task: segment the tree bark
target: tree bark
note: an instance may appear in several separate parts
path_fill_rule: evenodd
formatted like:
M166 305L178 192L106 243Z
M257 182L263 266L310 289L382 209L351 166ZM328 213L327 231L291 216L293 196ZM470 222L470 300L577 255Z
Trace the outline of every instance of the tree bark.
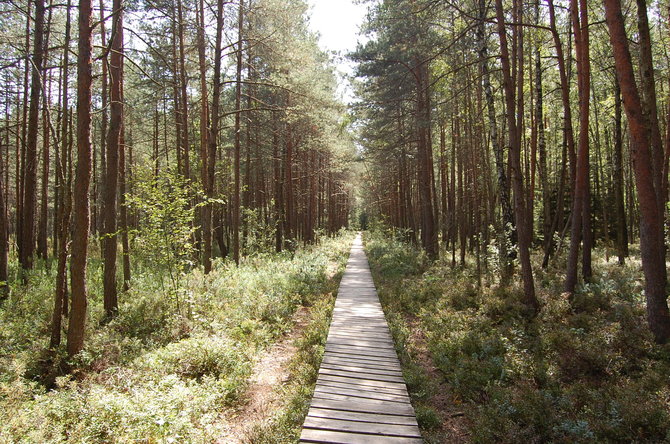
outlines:
M544 243L550 242L553 235L551 231L552 222L551 205L551 192L549 182L549 173L547 161L546 139L544 119L543 98L544 93L542 79L541 44L539 41L536 46L535 55L535 89L536 93L535 114L535 119L537 127L537 148L539 160L538 165L542 190L543 212L543 218L542 231ZM538 0L535 6L536 10L536 22L539 26L539 6L540 2Z
M480 21L477 28L477 37L479 41L479 55L487 107L490 135L494 153L499 196L502 210L502 229L504 234L503 241L499 243L499 253L504 265L501 271L504 280L510 277L512 273L514 255L513 248L517 240L513 211L509 194L509 186L504 163L504 147L501 146L497 127L494 98L490 77L490 71L488 61L488 46L485 31L486 6L484 0L479 0Z
M111 50L109 71L110 79L110 115L109 130L106 145L106 172L104 192L105 211L104 216L104 276L103 280L105 317L111 318L118 313L117 276L117 198L118 190L120 142L124 123L124 108L122 94L124 45L123 38L123 6L121 0L113 0L113 16Z
M190 156L188 126L188 102L187 81L185 65L184 23L182 0L177 0L178 27L179 45L179 66L181 98L180 108L181 126L181 134L182 140L180 141L182 149L183 159L183 171L181 172L186 178L190 178Z
M539 302L535 294L534 282L529 250L531 235L525 202L526 195L524 191L523 176L521 165L521 146L517 122L514 114L515 106L514 87L511 75L510 61L502 0L495 0L497 25L501 48L501 60L503 75L503 87L505 96L510 148L510 166L512 173L512 184L514 193L515 213L517 222L519 258L521 267L524 291L524 303L534 312L539 311Z
M433 259L439 258L439 247L435 222L433 191L432 181L433 171L432 156L429 152L432 148L430 137L430 112L429 89L428 68L425 62L416 60L417 64L415 69L417 104L417 130L418 134L417 155L418 168L417 175L419 190L421 213L423 247L429 258Z
M238 23L238 41L236 59L236 80L235 103L234 144L234 181L233 204L233 257L236 264L240 263L240 166L241 144L241 113L242 73L242 65L244 10L244 0L239 0ZM290 181L288 186L291 186Z
M615 112L614 145L613 155L614 169L614 190L616 222L618 263L622 266L629 254L628 247L628 237L624 198L623 154L622 117L622 104L620 86L615 74L614 84L615 98Z
M57 174L58 192L56 218L58 246L57 257L56 286L54 296L54 306L51 329L50 348L53 349L60 345L61 341L62 318L66 311L67 297L67 260L70 245L68 239L70 228L71 208L71 178L69 161L70 155L70 149L68 141L69 129L68 119L69 109L68 99L69 69L69 57L71 26L71 19L70 12L71 0L67 1L67 6L63 55L62 102L60 157L56 159L57 165Z
M78 35L78 54L77 103L77 162L74 192L74 207L72 253L70 268L71 276L72 306L67 339L67 351L69 356L73 356L82 350L84 342L85 326L87 311L86 268L90 225L89 203L89 191L91 175L91 130L92 38L92 28L91 23L92 9L91 0L79 0Z
M19 246L19 262L24 270L33 269L33 258L35 247L35 219L37 196L36 192L37 184L37 146L39 123L39 104L42 96L41 92L43 83L44 28L45 10L44 0L35 0L35 15L30 98L26 147L24 161L22 217L21 215L22 237Z
M580 116L580 122L579 145L572 212L571 241L564 289L568 293L573 294L577 283L578 275L578 263L580 242L583 238L583 276L586 281L591 277L591 265L590 261L591 241L589 174L589 108L590 86L590 71L588 35L588 20L586 5L583 1L571 0L571 12L575 45L577 56L577 68Z
M648 323L657 343L666 343L670 338L670 314L668 308L666 291L667 279L665 264L664 229L663 220L659 211L659 197L655 188L651 143L641 97L636 82L622 13L620 0L604 0L607 25L610 32L610 39L614 52L616 71L618 77L630 130L632 160L640 212L640 247L645 283L645 292ZM637 6L645 6L643 2Z
M203 164L202 169L202 178L205 196L208 200L214 197L214 188L215 166L218 139L219 125L219 112L221 88L220 74L221 68L222 46L221 48L224 22L224 4L223 0L218 0L217 3L216 22L217 20L215 43L213 83L210 133L208 143L208 148L201 160ZM203 259L204 271L207 275L212 269L212 203L208 202L203 208Z
M6 185L0 174L0 303L7 298L9 294L8 277L8 264L9 242L9 229L5 196L5 189ZM0 165L3 165L3 157L1 149L0 152Z

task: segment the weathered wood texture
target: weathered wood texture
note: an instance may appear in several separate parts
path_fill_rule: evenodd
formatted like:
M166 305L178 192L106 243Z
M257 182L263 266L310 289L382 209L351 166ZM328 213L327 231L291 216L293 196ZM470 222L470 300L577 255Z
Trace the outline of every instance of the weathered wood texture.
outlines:
M375 288L359 234L354 242L349 260L341 282L334 310L326 347L310 409L303 425L300 443L340 443L344 444L365 443L423 443L409 398L393 343Z

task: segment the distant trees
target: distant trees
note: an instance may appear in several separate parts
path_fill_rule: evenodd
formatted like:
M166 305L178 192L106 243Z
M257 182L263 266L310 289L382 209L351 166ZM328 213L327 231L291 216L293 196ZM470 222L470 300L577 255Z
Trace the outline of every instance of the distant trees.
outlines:
M660 6L636 0L631 17L623 15L621 1L605 1L607 25L603 23L602 10L586 1L570 1L567 9L555 7L553 0L528 4L515 0L496 0L492 6L480 0L447 1L382 1L372 6L367 28L372 39L351 55L359 63L360 99L356 112L366 161L365 204L387 223L400 229L408 240L419 241L429 257L436 257L431 220L440 236L442 255L451 252L451 264L465 263L468 251L475 257L479 277L483 269L498 267L502 284L506 284L516 257L521 271L524 303L534 312L541 308L535 292L530 252L533 246L544 249L543 267L549 267L551 259L566 270L565 291L572 295L579 286L579 257L584 281L592 276L591 252L594 244L615 252L622 265L628 253L628 244L640 236L649 323L658 343L669 339L665 235L669 147L661 135L668 133L668 123L657 110L668 109L668 94L657 95L657 80L665 85L669 77L666 59L654 66L653 56L663 54L668 25ZM414 89L413 81L425 66L427 80ZM625 33L635 20L635 40L634 44ZM439 161L426 169L425 159L438 155ZM622 108L626 111L627 125L622 120ZM430 112L421 112L427 102Z
M369 42L352 56L359 64L359 74L370 79L370 96L364 97L370 104L362 104L363 108L371 107L365 117L373 115L378 118L370 132L379 131L379 136L364 134L364 138L381 140L385 146L375 146L375 150L385 149L390 152L384 154L384 162L394 174L385 178L397 182L389 187L390 183L380 184L380 190L396 189L389 210L393 212L399 226L410 228L420 234L421 244L431 258L435 259L439 256L437 214L437 198L432 145L431 90L430 62L433 56L431 45L435 36L425 24L426 17L415 2L382 2L369 28L379 33L378 40ZM406 194L410 182L416 184L417 197ZM408 158L417 158L411 170L406 169ZM401 15L405 20L393 20ZM397 88L385 88L391 83ZM378 109L371 108L378 103Z
M190 233L184 263L211 272L216 257L229 257L238 262L249 254L295 247L347 226L352 202L349 165L355 154L347 132L344 108L335 98L335 74L307 28L305 1L254 0L250 1L168 0L130 2L103 0L94 6L88 1L45 4L44 0L22 0L0 4L0 78L2 83L0 139L0 300L15 283L7 267L16 244L24 279L29 280L38 256L40 266L50 267L49 248L57 264L50 349L56 349L66 328L70 356L82 350L87 319L87 269L91 254L102 259L105 320L113 318L131 281L131 257L141 258L143 251L134 251L148 228L167 231L167 227L144 222L152 216L140 197L159 177L177 175L173 180L161 182L173 196L170 186L189 188L183 220L193 214L186 209L198 208L185 233ZM78 27L72 28L73 5L78 7ZM72 80L74 54L77 58L76 90ZM76 113L70 108L76 96ZM232 65L235 76L227 74ZM144 174L150 164L151 175Z

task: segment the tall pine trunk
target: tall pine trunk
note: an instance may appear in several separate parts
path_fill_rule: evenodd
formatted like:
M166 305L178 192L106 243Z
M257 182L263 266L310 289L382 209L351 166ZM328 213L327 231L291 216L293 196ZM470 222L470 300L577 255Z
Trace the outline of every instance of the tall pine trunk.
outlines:
M490 135L494 153L499 196L502 209L502 230L504 234L499 243L499 252L503 265L502 273L504 280L510 277L512 273L514 255L513 248L516 243L516 233L513 210L510 200L508 179L505 171L504 160L504 149L500 143L497 126L493 91L490 78L490 71L488 61L488 44L485 29L486 8L484 0L479 0L480 21L477 27L477 37L479 45L479 53L483 84L486 101Z
M37 196L36 192L37 184L37 147L39 123L39 104L42 96L41 91L43 84L44 25L45 13L45 7L44 0L35 0L35 16L31 79L26 146L25 151L23 173L23 196L21 221L22 229L22 236L19 245L19 261L23 269L31 269L33 265L33 258L35 247L35 219Z
M577 67L580 119L579 147L578 152L572 215L571 239L565 283L565 291L571 294L574 293L578 277L578 263L580 243L583 239L583 276L586 281L591 277L591 240L589 172L589 114L590 80L589 45L588 32L588 18L585 1L571 0L571 12L577 58Z
M91 24L92 10L91 0L79 0L78 35L78 49L77 108L77 162L74 192L72 253L70 267L71 276L72 306L67 338L67 351L69 356L73 356L81 351L84 344L85 326L87 314L86 268L90 225L90 211L89 192L92 162L91 153L91 121L92 47L92 28Z
M116 315L118 308L118 301L116 275L117 265L117 203L119 168L119 153L124 121L124 113L122 93L123 75L123 54L124 48L123 35L123 6L121 0L113 0L113 17L111 50L109 71L110 81L110 115L109 130L106 145L106 172L104 192L105 209L104 218L104 277L103 281L104 293L104 308L106 317L110 318Z
M610 39L614 52L616 70L623 98L624 107L629 123L631 142L631 153L640 212L640 249L645 282L645 292L648 323L657 343L666 343L670 338L670 313L668 309L666 289L667 277L665 261L664 228L662 214L659 210L660 191L655 186L657 174L654 173L654 167L659 168L659 164L654 165L648 125L641 96L637 86L622 13L620 0L604 0L606 19L610 34ZM646 7L643 1L637 7Z
M510 149L510 167L512 174L512 183L514 195L515 214L517 223L519 258L521 267L524 291L524 303L534 312L539 311L539 302L535 294L533 274L530 259L530 251L531 229L527 216L523 178L521 166L521 141L514 112L516 108L515 103L514 85L512 78L502 0L495 0L497 27L501 49L501 59L503 75L503 87L506 104L506 114L508 126Z

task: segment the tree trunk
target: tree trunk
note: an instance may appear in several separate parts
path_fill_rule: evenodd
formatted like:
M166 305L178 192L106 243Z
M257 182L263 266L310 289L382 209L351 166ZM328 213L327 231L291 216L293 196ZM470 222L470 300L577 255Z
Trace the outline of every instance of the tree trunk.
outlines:
M67 6L63 55L62 102L60 157L56 159L59 176L56 181L59 185L58 192L56 219L58 244L57 257L56 285L54 297L54 309L52 319L50 345L51 349L58 347L61 341L62 318L66 311L67 291L67 259L69 252L69 246L68 237L70 229L71 205L71 178L69 161L70 157L70 149L68 141L69 129L68 119L69 109L68 99L69 67L69 52L71 28L71 19L70 12L71 0L68 0Z
M208 143L208 149L201 159L203 164L202 169L202 178L205 196L208 200L214 197L214 189L215 165L218 139L219 123L219 111L221 87L220 77L222 50L221 45L223 32L224 20L223 0L218 0L216 18L217 22L216 29L214 61L213 86L212 98L210 131ZM207 275L212 269L212 203L208 202L203 208L203 259L204 271Z
M274 191L274 196L275 240L275 248L276 252L281 252L283 247L282 229L283 223L283 193L281 167L281 157L279 143L279 129L277 123L277 112L273 110L272 117L272 141L273 155Z
M99 207L98 209L99 217L95 220L96 224L95 229L102 234L105 230L105 184L107 180L106 171L107 171L106 162L107 147L106 142L109 135L108 132L109 99L108 72L108 64L109 54L104 50L101 62L101 105L100 138L100 168L99 177L93 177L97 187ZM107 48L106 23L106 18L105 0L100 0L100 26L101 44L103 48ZM104 237L100 237L100 248L104 252L105 244Z
M535 294L534 282L529 251L531 235L527 218L521 161L521 146L517 122L514 114L515 106L514 87L511 75L510 60L507 39L502 0L495 0L497 20L497 26L501 48L501 60L503 75L503 86L505 97L510 146L510 166L512 173L512 182L514 194L515 212L517 222L519 258L521 266L524 291L524 303L534 312L539 311L539 303Z
M417 110L417 125L418 137L417 154L418 170L417 168L421 212L422 236L423 247L430 259L437 259L439 255L439 248L434 218L432 177L433 166L429 152L432 148L430 137L430 113L428 68L424 62L418 62L415 74L416 78Z
M604 0L607 24L610 32L610 39L614 52L616 71L618 77L630 130L632 159L640 211L640 247L645 284L648 323L657 343L666 343L670 338L670 314L668 308L666 291L667 279L665 264L665 254L663 220L659 211L659 197L655 188L651 143L641 97L636 82L622 13L620 0ZM646 6L643 1L638 3L638 7Z
M199 124L200 136L200 178L205 194L208 187L209 137L210 137L209 118L208 89L206 77L207 73L207 69L206 65L207 61L206 51L207 45L205 37L206 33L205 26L205 15L204 11L205 5L203 0L199 0L199 6L197 10L197 42L200 88L200 120ZM202 233L201 242L198 243L202 251L202 258L206 272L211 271L211 213L208 212L205 207L200 207L199 212Z
M84 342L85 326L87 310L86 267L90 225L89 202L89 190L91 175L91 130L92 38L92 28L91 24L92 10L91 0L79 0L78 35L78 67L77 90L77 162L75 183L72 252L70 268L71 275L72 307L67 338L67 351L69 356L73 356L82 350Z
M9 294L8 277L8 263L9 241L9 236L6 201L5 200L5 189L6 185L2 179L2 175L0 175L0 303L7 298ZM3 156L0 149L0 165L3 165Z
M613 159L614 163L614 188L615 206L618 262L622 266L625 262L625 258L629 256L628 247L628 235L624 199L623 153L622 120L622 106L621 93L618 79L615 77L614 81L615 85L615 119Z
M130 249L128 231L128 221L126 199L125 200L127 179L126 152L127 147L125 137L125 122L123 124L119 140L119 223L119 230L121 235L123 267L123 291L129 291L131 276L130 259ZM132 165L132 153L129 157ZM121 95L123 101L123 84Z
M575 45L577 57L579 104L580 110L580 123L579 146L572 213L571 241L566 274L565 289L567 293L573 294L577 283L578 275L577 269L579 256L580 240L584 240L583 273L584 280L588 280L591 276L590 254L591 248L590 202L589 183L589 109L590 87L590 70L588 42L588 26L586 4L578 4L577 0L571 0L571 12Z
M33 269L33 256L35 248L35 224L37 176L37 146L39 123L39 104L42 96L41 92L43 81L44 26L45 12L44 0L35 0L35 15L30 100L28 116L28 124L26 146L24 161L23 199L21 220L22 228L22 237L19 247L19 261L23 269Z
M479 55L487 107L487 111L491 141L494 151L498 189L502 211L502 229L504 234L503 241L499 243L499 253L504 265L502 270L503 280L509 278L512 273L514 255L513 248L516 243L516 232L513 211L509 195L509 185L504 166L504 149L500 144L496 119L494 99L488 62L488 47L485 29L486 6L484 0L479 0L480 21L477 30L477 36L479 43Z
M190 178L190 156L188 126L188 104L187 81L185 65L184 23L182 0L177 0L178 27L179 45L179 64L181 99L180 107L181 127L181 145L183 153L183 171L181 172L186 178Z
M240 0L238 15L238 41L236 59L236 81L235 102L234 145L234 181L233 204L233 257L236 264L240 262L240 173L241 137L241 109L242 75L242 64L244 9L244 0Z
M543 220L542 231L544 243L550 242L553 235L551 231L552 222L551 205L551 192L549 182L549 172L547 163L546 140L544 119L543 98L544 91L542 81L541 47L541 43L537 43L535 53L535 88L536 94L535 113L535 117L537 128L537 148L539 159L538 163L542 190L543 212ZM539 1L535 4L536 12L536 22L539 26Z
M118 313L118 301L116 275L117 265L117 201L119 170L119 161L120 141L124 123L124 108L122 95L123 73L123 54L124 50L123 33L123 6L121 0L113 0L113 16L111 49L109 73L110 77L110 122L108 136L106 144L106 170L104 199L105 203L104 244L104 277L103 281L104 293L104 308L106 318L112 318Z
M574 134L570 101L570 87L567 74L562 44L556 25L555 10L553 0L548 0L550 23L550 27L556 49L561 89L561 93L564 115L564 150L567 154L569 160L570 174L570 184L571 196L574 190L576 170L576 158ZM566 180L565 175L565 156L564 154L563 167L559 188L558 203L555 217L552 224L551 237L555 233L559 226L563 221L563 212L564 190ZM551 241L545 244L545 257L543 261L543 267L547 266L553 247Z

